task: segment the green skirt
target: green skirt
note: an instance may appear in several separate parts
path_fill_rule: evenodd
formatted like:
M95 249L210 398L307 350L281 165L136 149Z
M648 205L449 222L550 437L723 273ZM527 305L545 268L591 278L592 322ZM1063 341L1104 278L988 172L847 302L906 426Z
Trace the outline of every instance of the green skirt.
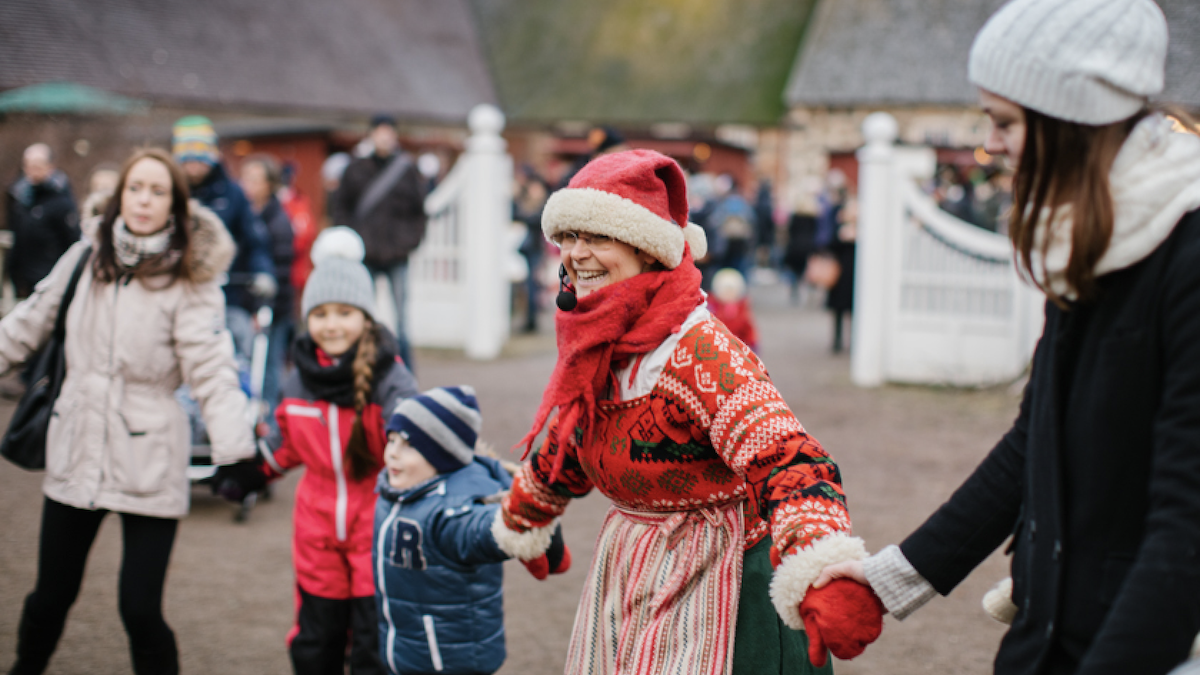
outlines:
M773 572L769 553L771 541L768 536L744 554L743 574L736 627L732 671L734 675L761 675L777 673L781 675L833 675L832 657L822 669L812 665L808 656L808 639L806 633L788 628L778 615L770 598L769 587Z

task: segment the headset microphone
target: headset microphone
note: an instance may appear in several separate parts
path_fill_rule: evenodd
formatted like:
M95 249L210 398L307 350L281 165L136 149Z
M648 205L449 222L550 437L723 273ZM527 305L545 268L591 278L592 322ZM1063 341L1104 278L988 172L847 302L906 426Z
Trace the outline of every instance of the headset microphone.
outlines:
M569 282L569 276L564 265L560 265L559 275L560 279L560 291L556 299L556 304L559 309L563 311L571 311L577 306L577 298L575 293Z

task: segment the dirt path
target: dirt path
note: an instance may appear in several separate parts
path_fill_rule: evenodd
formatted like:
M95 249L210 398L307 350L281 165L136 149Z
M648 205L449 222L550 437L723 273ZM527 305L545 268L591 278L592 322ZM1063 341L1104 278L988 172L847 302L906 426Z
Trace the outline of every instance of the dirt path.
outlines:
M825 312L788 306L781 288L756 289L763 356L779 389L809 431L827 447L841 466L856 530L873 551L902 538L946 498L1006 430L1015 414L1018 400L1003 389L972 391L903 387L862 390L849 385L849 357L828 355L830 325ZM280 481L274 500L259 505L245 524L233 524L231 507L195 489L192 513L180 528L166 591L166 614L179 639L183 672L259 675L291 672L283 642L292 620L293 596L290 556L290 508L297 474ZM1003 628L985 616L978 604L984 591L1006 574L1006 560L996 553L947 598L936 600L903 623L887 618L883 638L858 659L835 666L839 675L987 674ZM573 505L564 520L576 564L568 575L537 583L516 563L506 564L506 602L509 656L502 674L560 674L584 573L607 503L593 495ZM485 422L484 437L504 451L526 431L554 362L552 335L516 338L501 361L474 363L449 353L420 352L418 373L423 387L468 383L477 388ZM85 583L49 672L62 675L104 675L130 672L125 636L116 609L116 578L120 555L120 520L111 516L104 524L91 556ZM0 670L12 663L21 601L34 582L40 507L40 475L26 473L0 461ZM0 404L0 423L6 423L12 404Z

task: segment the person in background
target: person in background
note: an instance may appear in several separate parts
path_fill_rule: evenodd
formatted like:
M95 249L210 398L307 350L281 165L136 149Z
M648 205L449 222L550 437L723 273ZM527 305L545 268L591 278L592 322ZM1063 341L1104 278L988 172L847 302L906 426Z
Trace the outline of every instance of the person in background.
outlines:
M295 293L302 291L311 269L310 253L312 245L319 232L311 200L296 184L297 165L290 161L283 164L281 171L281 188L276 194L291 223L293 230L293 251L290 281L293 293L293 316L297 309L294 305L296 297Z
M401 402L387 425L388 443L384 453L385 467L378 479L373 556L382 658L390 675L483 675L498 670L506 658L503 612L503 571L500 563L511 557L498 547L492 527L503 491L511 487L511 476L498 460L474 453L482 422L474 390L468 386L437 388ZM558 528L548 554L526 565L537 578L568 571L571 559Z
M778 266L777 242L775 216L771 182L763 177L759 182L753 205L755 232L755 238L757 250L754 260L760 267L774 268Z
M970 52L968 73L992 126L983 148L992 155L1005 155L1016 168L1010 234L1020 272L1045 294L1045 322L1016 420L974 471L940 508L897 546L888 546L868 559L826 567L816 586L831 578L850 578L872 585L894 617L902 620L938 594L947 595L1000 546L1011 554L1011 623L993 663L996 675L1165 675L1189 657L1200 628L1200 137L1184 115L1178 119L1191 133L1173 131L1173 121L1149 103L1163 91L1169 27L1160 6L1150 0L1016 0L1000 7L977 34Z
M266 227L254 214L249 201L240 187L231 178L220 160L217 135L209 119L202 116L190 116L179 119L173 128L173 153L188 178L193 197L217 214L237 244L237 253L228 274L229 282L225 287L226 303L226 323L235 341L235 346L239 354L248 357L254 332L252 316L259 306L271 301L278 289L272 263L271 239Z
M716 179L717 202L710 216L711 226L717 230L720 252L716 253L714 263L718 269L734 268L747 277L753 264L753 246L756 237L755 230L756 217L753 209L741 193L736 179L731 174L722 174Z
M258 154L247 157L242 162L240 184L250 202L255 215L266 225L272 241L273 266L278 290L273 300L266 369L264 377L262 396L269 409L272 414L279 398L279 384L282 377L294 327L294 313L295 293L291 281L292 267L295 253L293 226L278 197L282 184L279 163L269 155Z
M233 481L253 489L264 483L254 461L254 438L246 417L247 400L239 385L228 333L222 328L224 300L218 282L234 256L234 243L215 214L188 199L186 180L167 152L142 148L123 166L115 193L104 214L84 224L90 242L73 245L31 296L0 321L0 373L22 363L49 337L71 275L84 256L89 254L66 315L65 352L69 367L54 409L46 439L46 467L36 584L21 613L12 675L36 675L45 671L81 587L90 550L103 520L111 512L121 515L122 551L118 590L119 613L128 636L133 671L139 675L174 675L180 671L176 639L162 612L163 591L179 522L189 512L190 486L186 471L191 451L187 419L171 393L186 381L195 393L210 434L213 460L218 466L213 488Z
M549 193L549 187L532 167L524 166L518 173L513 203L514 219L526 225L527 233L519 249L521 254L525 258L529 272L525 281L526 303L526 316L522 330L527 333L537 332L537 321L542 291L539 275L539 267L542 261L545 247L541 226L542 211Z
M410 154L400 149L396 120L393 116L381 114L371 120L369 138L372 148L371 154L351 161L347 166L332 201L331 215L334 225L348 226L361 236L366 247L365 264L374 277L385 278L392 291L395 314L395 334L401 359L411 369L413 364L406 326L407 273L409 256L420 244L426 231L427 219L424 208L424 179Z
M747 291L745 278L736 269L724 268L717 272L713 280L713 293L709 295L707 304L709 311L754 352L758 351L758 335Z
M120 177L120 167L106 162L94 167L88 178L88 191L80 213L81 221L103 214L109 200L114 193Z
M37 283L47 275L67 249L80 238L79 213L66 175L55 167L53 154L49 146L43 143L36 143L27 147L22 156L22 176L11 185L7 193L7 225L13 236L13 243L7 258L7 268L18 298L29 297Z
M838 264L840 271L835 284L827 291L825 307L833 313L833 338L831 350L835 354L843 351L845 341L844 336L846 319L852 315L854 300L854 282L856 258L856 239L858 212L857 198L851 192L844 197L844 204L837 210L836 219L837 228L834 239L827 248Z
M627 150L630 147L621 132L612 126L602 125L590 129L586 138L588 149L587 153L577 158L559 180L558 189L565 187L575 175L588 163L597 157Z

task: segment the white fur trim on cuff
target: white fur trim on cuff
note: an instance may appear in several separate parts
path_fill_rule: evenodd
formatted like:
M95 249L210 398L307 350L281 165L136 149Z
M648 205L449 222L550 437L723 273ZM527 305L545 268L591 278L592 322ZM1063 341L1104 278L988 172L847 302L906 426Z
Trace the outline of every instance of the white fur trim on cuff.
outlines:
M770 595L775 608L786 625L795 630L803 630L804 626L799 611L799 605L804 598L808 589L827 565L852 560L860 560L868 556L862 539L839 533L823 537L807 548L785 557L774 572L770 586Z
M549 239L559 232L568 230L607 235L649 253L668 268L673 269L682 261L685 236L683 227L662 218L642 205L613 193L591 188L566 188L553 193L548 200L543 213L542 224L544 234ZM698 257L693 249L693 257Z
M557 519L547 527L535 528L522 533L512 530L505 525L503 518L502 509L497 509L495 517L491 526L491 532L499 548L508 555L522 561L527 561L537 558L547 551L550 545L554 529L558 524Z

